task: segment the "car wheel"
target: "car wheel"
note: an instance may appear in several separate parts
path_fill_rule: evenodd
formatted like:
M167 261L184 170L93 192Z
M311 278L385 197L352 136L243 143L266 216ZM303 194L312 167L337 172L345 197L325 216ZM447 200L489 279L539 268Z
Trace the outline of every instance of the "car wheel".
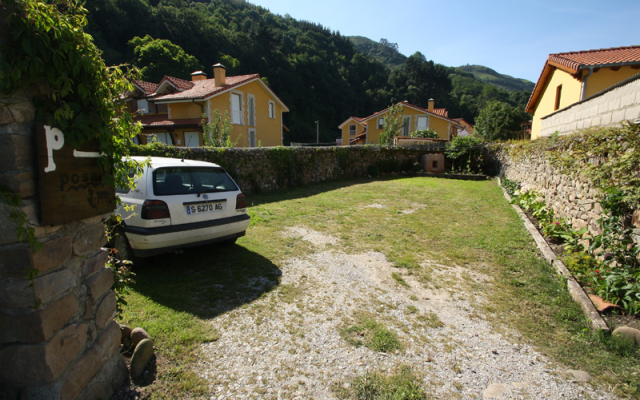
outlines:
M130 261L134 263L134 264L138 264L139 258L136 257L122 228L118 228L115 234L114 241L114 247L117 251L115 257L120 261Z

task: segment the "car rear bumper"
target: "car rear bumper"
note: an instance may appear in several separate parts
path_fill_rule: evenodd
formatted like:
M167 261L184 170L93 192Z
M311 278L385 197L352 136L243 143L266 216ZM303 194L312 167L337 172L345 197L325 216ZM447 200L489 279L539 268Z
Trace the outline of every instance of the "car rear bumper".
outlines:
M124 231L136 256L143 257L159 254L181 248L198 246L232 239L243 236L250 223L250 217L246 214L222 219L173 226L146 228L125 226Z

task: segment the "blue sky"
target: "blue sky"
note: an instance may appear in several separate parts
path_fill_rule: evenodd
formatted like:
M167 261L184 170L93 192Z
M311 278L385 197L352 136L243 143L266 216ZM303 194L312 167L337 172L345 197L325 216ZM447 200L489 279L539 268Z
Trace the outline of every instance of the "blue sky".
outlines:
M383 38L399 45L399 51L407 56L419 51L429 59L448 66L471 64L484 65L504 74L536 82L547 57L551 53L635 45L640 45L640 0L601 1L585 0L580 2L559 0L488 0L484 1L458 0L423 1L415 0L396 1L362 0L349 1L327 0L310 2L297 0L247 0L252 3L268 9L274 14L289 15L296 19L319 23L346 36L359 35L377 41Z

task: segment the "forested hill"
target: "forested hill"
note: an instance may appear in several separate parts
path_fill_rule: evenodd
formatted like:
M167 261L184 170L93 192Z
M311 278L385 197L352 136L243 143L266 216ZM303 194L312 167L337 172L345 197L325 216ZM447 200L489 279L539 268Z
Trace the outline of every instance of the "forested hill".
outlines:
M501 89L512 91L532 91L535 85L534 83L525 79L511 77L510 75L501 74L490 68L479 65L465 65L457 68L457 69L468 73L472 73L476 79L488 84L491 84Z
M144 80L159 81L164 74L190 80L190 72L202 69L211 77L213 64L221 62L226 66L228 75L259 73L292 111L284 114L284 122L291 131L284 141L315 141L315 121L320 120L321 141L332 141L339 136L338 125L351 115L367 116L396 102L405 100L426 108L429 97L436 99L436 107L447 107L450 117L463 117L472 122L479 110L488 100L499 99L521 107L522 100L492 87L488 90L469 73L456 81L464 83L458 90L452 82L451 69L427 60L419 53L409 56L400 67L391 69L374 59L358 52L349 39L318 24L272 14L267 9L239 0L86 0L86 6L89 11L89 23L86 29L94 38L108 65L130 63L142 68Z
M386 65L390 67L396 67L401 65L406 61L407 57L398 51L398 46L396 43L382 42L384 43L376 42L366 37L358 36L348 36L349 40L353 43L357 50L362 53L368 55Z

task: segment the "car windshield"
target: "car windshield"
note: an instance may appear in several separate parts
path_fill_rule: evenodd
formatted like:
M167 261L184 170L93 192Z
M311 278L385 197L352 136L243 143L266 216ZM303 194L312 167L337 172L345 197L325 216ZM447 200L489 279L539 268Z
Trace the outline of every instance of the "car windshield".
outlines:
M156 169L153 173L153 189L155 195L171 195L194 194L213 192L237 191L238 187L224 170L218 167L169 167Z

